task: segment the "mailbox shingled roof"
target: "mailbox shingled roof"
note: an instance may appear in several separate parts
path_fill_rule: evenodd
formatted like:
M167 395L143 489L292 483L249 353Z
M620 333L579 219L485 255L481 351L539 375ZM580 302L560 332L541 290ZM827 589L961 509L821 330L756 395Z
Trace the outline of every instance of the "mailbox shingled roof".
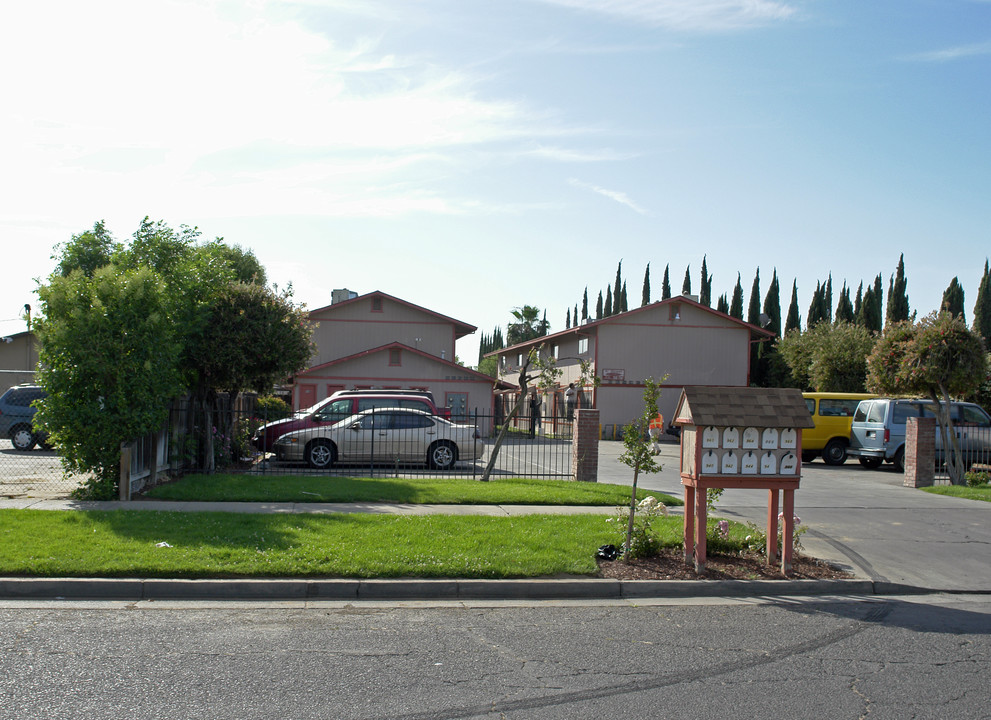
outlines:
M681 425L687 422L685 411L686 406L694 426L739 427L813 428L813 422L800 390L789 388L714 387L689 386L684 388L675 417Z

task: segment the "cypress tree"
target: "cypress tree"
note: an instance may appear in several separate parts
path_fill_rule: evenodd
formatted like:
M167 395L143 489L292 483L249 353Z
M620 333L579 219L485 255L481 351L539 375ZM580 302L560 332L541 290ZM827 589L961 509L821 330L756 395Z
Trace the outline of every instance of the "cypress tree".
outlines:
M862 324L862 312L863 290L863 284L862 280L858 287L858 289L854 303L854 322L857 324Z
M835 323L845 322L850 323L854 322L854 310L850 298L850 291L845 282L840 294L836 309L835 318Z
M874 284L874 298L875 304L873 309L874 315L873 321L876 332L880 332L883 328L883 314L884 310L883 297L883 279L880 272L875 279Z
M586 320L589 316L588 309L588 298L587 285L583 294L582 307L582 320Z
M602 319L604 310L603 305L603 300L602 293L600 290L598 297L596 307L596 314L595 319L597 320Z
M816 290L814 291L808 312L807 319L807 329L811 329L817 324L825 319L824 304L824 291L820 282L817 282Z
M607 286L607 291L605 303L603 312L605 317L608 317L614 314L613 311L613 301L612 290L611 286Z
M973 310L974 314L973 331L984 338L986 349L991 350L991 277L988 260L986 259L984 272L978 288L976 304Z
M578 308L577 303L574 308L574 312L572 316L573 318L573 323L576 328L580 323L579 322Z
M691 287L690 270L690 266L686 267L686 271L683 283L682 294L685 295L691 295Z
M885 321L886 325L895 322L909 320L910 308L907 292L907 283L904 270L904 257L901 253L894 277L890 279Z
M732 299L730 304L729 313L730 316L740 320L743 320L743 293L740 274L738 271L738 277L736 285L733 292Z
M793 289L785 324L784 330L785 334L793 330L801 330L801 320L799 312L797 292L797 279L793 281Z
M964 292L962 287L959 282L957 277L954 277L948 287L943 294L941 306L941 311L949 312L955 317L960 316L965 322L964 313Z
M619 308L618 312L627 312L628 310L627 290L626 281L623 281L621 296L621 301L619 304Z
M758 266L753 283L749 301L747 317L747 322L751 324L759 326L760 303L759 270Z
M827 280L824 293L824 316L827 321L832 322L833 304L833 297L831 277L831 273L830 273Z
M571 319L570 308L568 308L566 312L566 329L570 329L571 325Z
M769 285L763 306L763 312L769 319L769 323L765 328L779 337L781 333L781 314L779 282L776 275L776 267L772 274L772 279Z
M650 302L650 264L648 263L645 271L642 289L642 300L641 307L648 305Z
M729 302L725 293L722 293L717 300L717 311L728 315L730 310Z
M671 298L671 288L669 280L669 265L666 264L663 276L662 285L662 300L666 300Z
M623 285L622 281L621 272L622 260L620 260L618 264L613 292L613 300L614 310L612 314L616 314L620 312L621 302L620 304L621 293Z
M707 272L707 266L706 257L704 254L701 271L701 282L699 302L707 307L711 307L711 285L712 277Z

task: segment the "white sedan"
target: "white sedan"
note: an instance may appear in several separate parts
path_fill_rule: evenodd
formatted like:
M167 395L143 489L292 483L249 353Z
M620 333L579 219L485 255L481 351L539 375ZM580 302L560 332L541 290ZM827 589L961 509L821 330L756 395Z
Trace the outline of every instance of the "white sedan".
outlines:
M450 469L460 460L472 461L482 456L484 445L473 426L455 424L444 419L418 410L397 408L368 410L357 414L328 427L310 428L289 433L278 438L274 447L278 459L288 461L304 461L312 468L327 469L337 462L425 463L432 468L440 470Z

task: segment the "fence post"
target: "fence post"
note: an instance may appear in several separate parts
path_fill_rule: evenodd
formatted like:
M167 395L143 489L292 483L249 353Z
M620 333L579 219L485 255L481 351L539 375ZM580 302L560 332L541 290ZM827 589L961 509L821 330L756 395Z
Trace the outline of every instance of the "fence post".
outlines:
M131 449L128 443L121 442L120 463L119 499L123 501L130 501L131 479L130 475L131 461Z
M911 487L928 487L934 484L936 419L929 417L909 417L906 423L906 441L904 451L904 486ZM946 453L944 448L944 458Z
M573 479L580 482L597 482L599 431L599 409L585 408L576 408L574 417L572 433L572 461L571 466Z

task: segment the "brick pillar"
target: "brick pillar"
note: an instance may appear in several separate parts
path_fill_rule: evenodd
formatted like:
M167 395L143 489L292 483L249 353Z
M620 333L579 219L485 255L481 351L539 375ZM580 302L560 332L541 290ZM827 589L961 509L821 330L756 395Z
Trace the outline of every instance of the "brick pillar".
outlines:
M597 482L598 451L599 435L599 411L595 409L577 408L574 415L571 471L574 479L581 482Z
M912 417L907 420L906 429L904 485L908 487L925 487L934 485L935 443L936 422L935 418L922 418Z

